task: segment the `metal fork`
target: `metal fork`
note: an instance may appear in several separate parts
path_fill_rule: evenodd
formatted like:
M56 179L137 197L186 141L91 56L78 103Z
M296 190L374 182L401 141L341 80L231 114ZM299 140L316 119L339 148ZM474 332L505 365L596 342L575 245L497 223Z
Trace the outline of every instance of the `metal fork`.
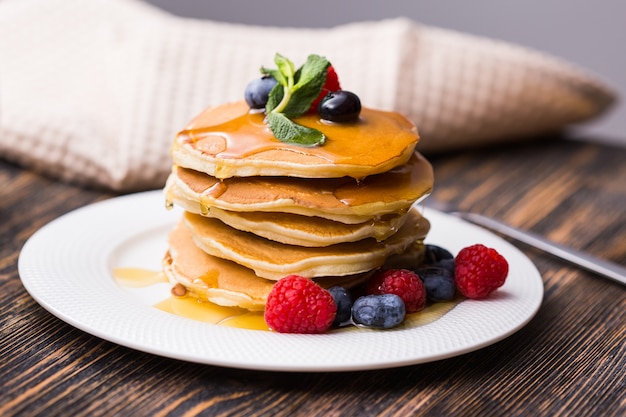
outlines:
M480 214L450 210L442 203L431 200L423 204L427 207L453 215L475 224L489 229L493 231L516 240L525 244L543 251L586 270L597 274L626 286L626 268L610 261L600 259L583 252L577 250L551 241L543 237L528 231L517 229L499 221Z

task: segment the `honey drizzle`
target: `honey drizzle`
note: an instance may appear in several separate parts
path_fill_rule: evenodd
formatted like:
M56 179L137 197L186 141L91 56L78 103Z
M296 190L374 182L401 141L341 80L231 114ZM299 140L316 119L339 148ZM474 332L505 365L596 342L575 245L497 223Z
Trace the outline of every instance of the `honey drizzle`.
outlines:
M250 330L269 330L263 316L263 312L250 311L242 308L222 306L206 301L202 301L189 295L180 297L170 295L153 306L157 309L186 318L211 324ZM168 281L163 273L140 268L114 268L113 273L114 277L120 285L131 288L140 288ZM455 299L451 301L431 304L421 311L407 315L401 328L414 328L432 323L442 317L460 303L461 299ZM355 331L364 330L353 326L348 326L338 329L333 329L332 332Z
M242 159L265 151L276 150L281 150L304 153L300 147L296 147L282 143L275 138L269 129L263 122L263 115L256 113L245 113L222 124L181 131L179 135L181 143L193 142L200 145L200 149L207 153L226 159Z
M372 175L362 180L347 177L309 180L304 178L259 177L243 180L236 178L219 179L189 169L178 167L176 173L179 179L198 194L202 214L207 215L211 205L221 206L217 202L221 200L228 202L230 197L223 195L231 189L234 195L243 194L245 189L258 193L261 188L266 194L274 195L276 199L307 193L313 195L332 196L336 202L347 208L352 208L355 214L361 214L358 206L363 206L364 215L371 211L370 205L381 202L390 203L392 212L398 212L417 199L425 197L432 190L433 172L431 165L420 155L414 154L406 165L394 169L384 174ZM309 201L305 204L313 206L314 201ZM329 204L328 199L324 199L325 204Z
M283 143L276 139L264 121L264 113L250 112L245 102L236 102L217 107L203 113L184 130L178 133L176 143L180 146L191 143L202 152L223 159L242 159L267 151L287 151L318 158L330 163L336 164L348 163L352 165L372 166L400 157L408 146L414 146L419 138L412 123L398 113L380 111L364 108L358 122L346 124L322 122L316 114L306 114L293 120L301 125L321 130L328 138L323 146L307 147Z
M161 283L167 283L168 281L165 275L160 271L155 271L143 268L125 267L114 268L112 272L115 279L121 286L129 288L142 288Z
M225 192L226 192L227 188L228 188L226 184L225 184L223 180L220 180L205 190L202 194L202 195L211 197L212 198L217 198Z
M211 324L254 330L269 330L264 320L262 312L252 312L241 308L221 306L208 302L203 302L190 296L178 297L171 296L154 305L154 307L163 311L183 317Z

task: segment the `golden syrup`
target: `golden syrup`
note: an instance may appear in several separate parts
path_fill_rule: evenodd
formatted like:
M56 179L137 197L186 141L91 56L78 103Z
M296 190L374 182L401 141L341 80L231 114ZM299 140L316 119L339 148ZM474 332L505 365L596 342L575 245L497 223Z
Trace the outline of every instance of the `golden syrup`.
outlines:
M200 193L199 199L200 211L203 216L208 216L210 212L211 206L211 201L220 197L228 188L226 184L222 181L216 179L215 181Z
M153 306L158 309L182 317L211 324L250 330L259 330L268 331L269 329L264 319L263 311L251 311L237 307L221 306L208 301L203 301L188 295L179 297L171 295ZM131 288L140 288L168 281L163 273L140 268L114 268L113 274L118 283L123 286ZM430 304L420 312L408 314L402 326L403 329L420 327L434 322L442 317L460 303L462 299L458 298L451 301ZM363 329L352 326L348 326L338 329L331 330L331 332L358 331Z
M186 318L216 325L220 325L249 330L269 330L264 318L263 312L256 312L236 307L227 307L208 302L201 301L191 296L179 297L172 296L155 305L155 307L163 311ZM461 301L457 299L452 301L435 303L429 305L423 310L419 312L408 314L402 325L402 329L420 327L434 322L453 309ZM362 329L352 326L348 326L338 329L331 330L331 332L342 332Z
M461 300L456 299L449 301L429 304L424 310L414 313L408 314L405 319L403 326L411 328L423 326L434 322L442 317L456 306Z
M222 181L216 181L214 184L205 190L204 190L202 194L208 196L212 198L217 198L224 193L227 189L227 188L226 184Z
M355 207L381 201L385 203L404 202L412 202L431 191L434 179L432 167L420 154L414 154L407 164L382 174L374 175L368 177L358 183L346 182L333 189L333 193L337 200L346 206Z
M304 205L325 209L333 207L344 207L358 213L360 205L363 213L371 211L370 204L384 204L397 209L399 205L406 206L429 193L432 189L434 179L432 167L421 155L415 154L406 165L382 174L372 175L361 181L346 177L320 179L273 177L235 178L219 179L188 168L177 167L175 174L196 196L200 203L200 207L203 215L208 215L208 207L212 205L239 204L243 201L251 204L272 202L278 199L288 200L294 196Z
M418 312L407 314L403 323L395 328L404 330L423 326L434 322L441 318L455 307L462 300L456 299L446 302L441 302L429 304L426 308ZM337 329L331 330L331 332L360 331L366 330L377 331L381 331L383 330L369 329L365 328L367 327L348 326ZM385 331L393 330L393 328Z
M237 307L232 307L222 306L209 302L202 301L190 296L177 297L171 296L153 306L157 309L186 318L207 323L254 330L269 330L264 321L262 312L253 312Z
M223 159L243 159L263 152L279 150L292 152L316 158L337 164L347 163L362 166L376 166L403 155L408 147L414 147L419 139L415 126L406 118L398 113L363 108L359 120L353 123L329 123L321 121L317 114L310 113L294 119L296 123L323 131L327 139L323 146L308 147L286 144L277 140L264 122L265 114L250 112L244 100L212 108L202 113L177 135L177 145L192 144L201 152Z
M263 312L248 312L241 315L232 316L224 319L224 320L217 324L226 326L244 329L255 330L269 330L269 329L265 321Z
M166 210L173 210L175 205L174 202L175 197L173 187L169 185L169 180L168 178L168 182L164 188L164 203Z
M186 318L213 324L253 330L269 330L263 318L263 312L254 312L243 308L222 306L207 301L205 302L191 296L177 296L171 295L153 306L157 309ZM121 286L129 288L144 288L149 286L168 282L164 273L143 268L124 267L113 269L113 277ZM211 274L207 274L201 278L205 282L216 282L216 277Z
M142 268L124 267L122 268L113 268L113 276L115 279L121 286L129 288L141 288L160 283L165 283L169 281L161 271L155 271Z

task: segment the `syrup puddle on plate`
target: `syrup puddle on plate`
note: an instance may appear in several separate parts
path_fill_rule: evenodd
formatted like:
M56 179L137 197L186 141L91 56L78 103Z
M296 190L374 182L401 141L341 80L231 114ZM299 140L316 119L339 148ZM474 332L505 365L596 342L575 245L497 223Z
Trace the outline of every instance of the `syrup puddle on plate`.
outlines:
M269 330L263 318L263 312L254 312L241 308L220 306L210 302L204 302L190 296L176 296L171 294L164 295L164 299L152 305L157 309L186 318L211 324L227 326L250 330ZM116 281L120 286L128 288L146 288L158 284L169 283L163 272L139 268L114 268L112 272ZM416 313L408 314L403 324L395 329L412 328L426 325L435 321L442 317L456 306L462 300L456 299L451 301L430 304L423 310ZM347 326L339 329L333 329L332 332L343 331L363 331L363 329L352 326Z

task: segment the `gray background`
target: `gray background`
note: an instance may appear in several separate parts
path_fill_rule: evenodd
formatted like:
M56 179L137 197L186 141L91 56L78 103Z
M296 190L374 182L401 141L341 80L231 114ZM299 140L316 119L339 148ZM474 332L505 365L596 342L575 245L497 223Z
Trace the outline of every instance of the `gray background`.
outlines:
M496 0L396 0L379 1L369 0L320 0L304 2L280 0L247 1L239 0L221 1L195 0L148 0L148 2L180 16L236 23L290 27L328 27L355 21L374 20L404 16L420 23L508 41L549 53L576 64L594 74L616 90L620 97L618 103L607 115L588 123L577 130L577 135L607 142L626 144L626 107L622 101L626 94L626 0L520 0L516 1Z

